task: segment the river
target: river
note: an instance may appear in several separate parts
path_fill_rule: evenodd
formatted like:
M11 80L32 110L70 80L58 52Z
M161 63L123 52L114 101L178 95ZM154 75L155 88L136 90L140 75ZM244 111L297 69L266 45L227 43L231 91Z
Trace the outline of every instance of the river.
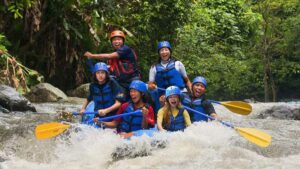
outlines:
M61 103L44 103L40 104L34 104L38 113L26 112L15 112L8 114L0 113L0 169L7 169L94 169L98 168L141 169L139 168L152 169L160 168L167 169L198 168L209 168L213 169L217 168L270 169L293 169L300 168L300 121L289 119L280 119L265 115L260 113L274 105L282 105L293 108L300 108L300 104L276 103L252 103L253 111L249 116L243 116L235 114L220 105L215 105L216 110L223 120L231 123L236 127L241 127L254 128L266 132L272 136L272 142L269 147L263 148L251 143L237 132L231 128L224 126L220 122L198 123L194 124L183 132L171 133L159 133L151 138L145 136L134 138L130 141L122 139L110 130L95 129L87 126L75 123L64 133L54 138L40 141L35 138L34 134L34 130L37 125L53 121L58 121L56 111L78 111L81 106L77 104ZM128 153L128 157L117 159L111 156L124 146L128 148L124 150ZM152 146L154 140L159 140L163 142L164 146Z

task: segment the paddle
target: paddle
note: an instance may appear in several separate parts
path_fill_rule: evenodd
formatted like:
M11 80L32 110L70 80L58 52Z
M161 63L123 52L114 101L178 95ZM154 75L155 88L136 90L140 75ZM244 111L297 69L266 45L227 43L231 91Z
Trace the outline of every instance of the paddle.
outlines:
M136 110L136 111L128 113L121 114L107 117L103 118L97 118L98 121L103 121L110 120L116 118L127 116L136 114L141 113L141 110ZM92 120L87 123L93 122L93 120Z
M232 112L235 113L242 115L246 115L250 114L252 110L252 106L249 104L245 102L239 101L232 101L222 102L211 100L209 100L210 102L223 105L224 106ZM165 89L157 87L157 89L164 91L165 91Z
M35 135L38 140L40 140L54 137L60 134L70 127L71 125L55 122L52 122L43 124L37 126L35 130ZM139 110L133 112L116 115L103 118L99 118L98 121L103 121L110 120L116 118L122 117L135 114L141 113L141 111Z
M49 123L42 124L37 126L35 130L35 135L38 140L40 140L54 137L58 135L63 132L71 126L66 124L55 122L51 122Z
M210 102L222 105L224 106L232 112L242 115L246 115L250 114L252 110L252 106L249 104L245 102L239 101L230 101L222 102L211 100L209 100Z
M97 114L97 112L86 112L82 113L76 112L71 112L61 111L63 112L59 112L59 119L64 120L69 122L72 121L73 115L82 115L93 114Z
M86 112L82 113L76 112L72 112L73 115L79 115L92 114L98 114L98 112Z
M219 121L219 122L228 127L235 129L241 135L249 141L261 147L267 147L270 145L272 137L268 134L256 129L252 128L245 128L235 127L231 124L221 121ZM212 120L214 120L214 118L205 114L190 108L186 106L184 106L187 110L192 111L192 112L200 114Z

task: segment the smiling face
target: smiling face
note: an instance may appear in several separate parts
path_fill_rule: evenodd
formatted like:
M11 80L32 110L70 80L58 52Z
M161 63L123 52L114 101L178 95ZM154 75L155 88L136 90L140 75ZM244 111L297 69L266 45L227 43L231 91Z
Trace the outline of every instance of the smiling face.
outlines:
M106 80L106 72L102 70L100 70L95 73L96 79L97 79L99 84L104 84Z
M139 92L139 91L134 89L130 89L130 96L133 103L135 103L135 104L140 102L141 100L141 96L142 98L141 92Z
M194 96L196 97L200 97L201 96L205 93L206 89L204 85L201 83L195 83L192 88Z
M167 98L168 102L172 108L176 108L179 104L180 102L179 96L177 95L172 95Z
M113 38L112 39L112 46L116 49L118 49L123 46L124 42L123 38L121 37L115 37Z
M170 57L171 53L170 49L166 47L162 48L159 50L160 57L162 61L168 61Z

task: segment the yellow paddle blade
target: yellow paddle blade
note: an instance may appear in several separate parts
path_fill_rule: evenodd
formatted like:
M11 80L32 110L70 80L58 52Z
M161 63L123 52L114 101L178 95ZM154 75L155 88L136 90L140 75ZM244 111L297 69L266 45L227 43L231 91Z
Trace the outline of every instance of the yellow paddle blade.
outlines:
M235 128L240 134L241 135L248 140L253 143L259 146L264 147L268 147L270 145L272 138L269 134L266 133L256 129L250 128L243 128L235 127Z
M242 115L246 115L250 114L252 110L252 106L249 104L245 102L239 101L228 101L226 102L220 102L221 104L222 105L229 109L231 111L238 114Z
M35 135L38 140L40 140L54 137L65 131L66 129L70 127L70 125L68 125L56 122L52 122L50 123L42 124L37 126L35 130Z

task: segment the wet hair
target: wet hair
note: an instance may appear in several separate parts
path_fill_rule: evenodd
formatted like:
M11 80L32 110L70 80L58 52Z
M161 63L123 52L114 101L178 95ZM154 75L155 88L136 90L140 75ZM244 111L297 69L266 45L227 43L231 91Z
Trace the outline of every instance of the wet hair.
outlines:
M170 127L171 123L171 118L172 114L171 110L171 106L168 99L167 99L166 103L162 109L164 111L163 120L163 126L165 127L167 127L165 126ZM179 102L177 106L177 109L179 109L183 107L181 101L181 97L178 96L179 100Z

